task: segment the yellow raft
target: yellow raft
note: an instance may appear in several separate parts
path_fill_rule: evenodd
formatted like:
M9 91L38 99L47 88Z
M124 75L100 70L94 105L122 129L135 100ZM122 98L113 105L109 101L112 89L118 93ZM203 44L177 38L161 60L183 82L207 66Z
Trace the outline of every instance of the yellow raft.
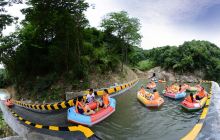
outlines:
M164 103L164 99L160 97L159 97L156 99L151 100L144 97L142 95L139 91L137 94L137 96L138 100L142 103L147 107L159 107ZM145 94L152 95L151 93L147 93Z

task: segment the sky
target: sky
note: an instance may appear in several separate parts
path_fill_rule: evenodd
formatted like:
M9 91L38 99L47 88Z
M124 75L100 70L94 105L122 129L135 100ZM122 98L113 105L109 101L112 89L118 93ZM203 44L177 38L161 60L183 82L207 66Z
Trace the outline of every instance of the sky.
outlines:
M220 9L220 0L87 0L93 7L89 8L86 13L86 15L90 22L91 26L98 27L100 26L100 22L107 13L112 12L117 12L123 10L128 12L131 17L135 17L139 19L142 26L141 31L140 31L143 37L142 40L141 47L145 49L149 49L162 46L169 45L181 45L184 41L199 40L207 40L214 43L219 46L220 46Z
M218 41L220 38L220 0L85 0L91 5L85 13L87 18L89 21L91 26L94 27L100 28L100 23L106 14L110 12L127 11L130 17L135 17L139 19L141 24L141 29L140 33L143 36L141 46L144 49L149 49L162 46L169 45L181 45L184 41L197 40L207 40L214 43L220 47L220 41ZM25 17L18 11L26 6L25 5L16 5L9 8L8 12L13 15L19 17L20 21ZM4 34L7 34L14 30L14 26L7 28L4 32Z

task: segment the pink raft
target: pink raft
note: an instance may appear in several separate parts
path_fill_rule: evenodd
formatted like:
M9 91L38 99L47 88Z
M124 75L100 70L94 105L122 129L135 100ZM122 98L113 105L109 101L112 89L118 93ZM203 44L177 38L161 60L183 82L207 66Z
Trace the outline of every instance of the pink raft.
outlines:
M106 108L102 108L94 114L92 115L86 116L88 115L81 114L76 112L75 110L75 106L72 107L68 109L68 111L67 118L69 122L71 122L84 125L89 126L91 126L95 124L100 122L109 116L115 111L116 103L115 99L111 98L110 99L110 105ZM93 104L89 104L89 105L91 109L95 109L97 105L95 104L97 103L91 103Z

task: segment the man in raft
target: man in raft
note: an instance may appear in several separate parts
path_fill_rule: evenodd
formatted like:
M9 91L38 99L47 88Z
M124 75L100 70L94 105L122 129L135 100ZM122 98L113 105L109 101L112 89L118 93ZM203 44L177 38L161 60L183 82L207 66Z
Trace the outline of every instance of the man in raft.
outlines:
M154 74L149 78L147 78L153 80L151 81L156 81L157 80L156 75L156 73L152 73Z
M196 100L200 100L204 98L206 95L204 88L205 87L201 87L201 89L196 95Z

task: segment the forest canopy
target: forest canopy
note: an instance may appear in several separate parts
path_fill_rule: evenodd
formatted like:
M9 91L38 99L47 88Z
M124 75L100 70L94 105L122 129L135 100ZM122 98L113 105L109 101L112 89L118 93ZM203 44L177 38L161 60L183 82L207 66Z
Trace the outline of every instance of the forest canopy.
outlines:
M183 74L188 72L201 71L205 74L205 78L210 80L219 81L220 81L220 48L218 47L214 44L207 41L191 40L193 41L188 41L177 47L178 46L167 46L156 48L149 50L145 50L144 53L147 59L151 60L156 64L154 65L160 66L166 69L170 69L180 73Z

